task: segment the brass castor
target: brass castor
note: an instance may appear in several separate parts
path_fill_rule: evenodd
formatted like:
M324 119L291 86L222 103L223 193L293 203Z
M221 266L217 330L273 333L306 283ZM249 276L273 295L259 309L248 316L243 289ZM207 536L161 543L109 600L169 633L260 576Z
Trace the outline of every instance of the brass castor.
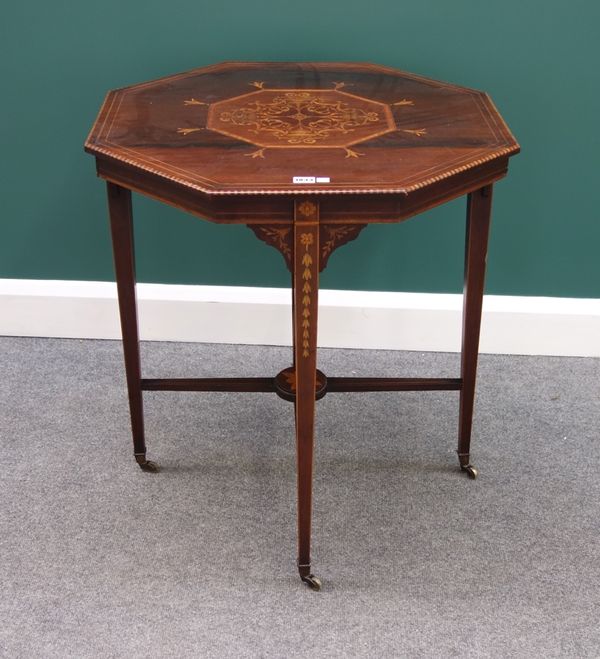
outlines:
M320 591L322 587L322 583L320 579L312 574L310 574L305 576L301 576L302 581L308 585L308 587L315 591Z
M135 455L135 458L138 464L143 471L151 473L156 473L160 471L159 465L155 462L146 459L145 455Z
M464 466L461 465L461 470L466 472L469 478L473 480L477 478L478 474L478 470L472 465L468 464Z

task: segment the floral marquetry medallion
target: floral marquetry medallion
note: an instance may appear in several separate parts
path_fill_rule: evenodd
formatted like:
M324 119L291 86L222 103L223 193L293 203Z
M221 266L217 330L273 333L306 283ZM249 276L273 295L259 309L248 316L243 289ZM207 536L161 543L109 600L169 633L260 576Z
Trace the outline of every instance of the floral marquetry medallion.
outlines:
M391 111L385 104L377 102L337 90L300 89L260 90L216 103L209 108L207 123L207 128L253 144L259 147L278 148L302 147L317 148L348 147L359 142L373 138L396 129Z

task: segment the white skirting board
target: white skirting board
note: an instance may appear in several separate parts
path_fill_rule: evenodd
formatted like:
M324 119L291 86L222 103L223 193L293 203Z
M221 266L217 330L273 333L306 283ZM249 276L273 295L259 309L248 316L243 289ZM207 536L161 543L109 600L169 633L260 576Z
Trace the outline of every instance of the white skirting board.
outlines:
M287 289L239 287L137 284L141 339L149 340L278 345L291 345L291 293ZM441 294L321 290L319 298L319 346L427 351L460 351L462 295ZM600 357L600 299L544 298L539 297L485 296L480 351L486 353ZM0 279L0 335L108 339L120 339L115 283L105 282L29 280Z

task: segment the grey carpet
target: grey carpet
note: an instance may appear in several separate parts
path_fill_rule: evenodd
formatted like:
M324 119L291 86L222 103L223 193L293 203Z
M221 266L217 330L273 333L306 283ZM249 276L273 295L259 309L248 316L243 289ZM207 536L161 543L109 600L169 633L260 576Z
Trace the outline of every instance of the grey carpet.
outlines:
M322 593L310 592L298 579L295 564L295 482L292 406L271 394L206 394L150 393L145 396L149 453L164 469L159 475L143 474L132 461L120 342L0 338L1 369L0 386L0 653L4 657L582 657L600 657L600 399L600 360L488 356L481 357L473 452L481 477L473 483L457 470L455 450L457 393L331 394L318 403L313 566L325 583ZM289 350L280 348L151 343L143 346L145 376L270 375L289 365ZM319 366L330 375L457 375L457 355L323 349Z

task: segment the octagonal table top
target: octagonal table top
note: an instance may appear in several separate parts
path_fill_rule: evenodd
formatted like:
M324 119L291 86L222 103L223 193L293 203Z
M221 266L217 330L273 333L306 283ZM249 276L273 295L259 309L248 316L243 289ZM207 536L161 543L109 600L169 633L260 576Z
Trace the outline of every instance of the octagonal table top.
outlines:
M408 193L518 153L520 148L487 93L430 79L378 65L358 63L255 63L227 62L108 92L84 149L100 158L115 160L126 166L207 194Z

